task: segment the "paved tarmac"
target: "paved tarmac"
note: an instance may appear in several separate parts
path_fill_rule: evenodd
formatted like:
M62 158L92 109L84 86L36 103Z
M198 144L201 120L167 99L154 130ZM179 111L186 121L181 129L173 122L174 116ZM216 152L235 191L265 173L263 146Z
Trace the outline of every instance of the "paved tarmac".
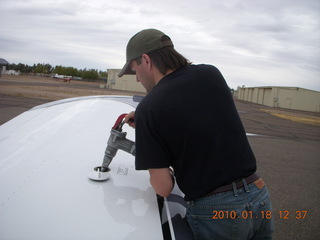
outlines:
M257 159L258 171L267 184L271 196L273 207L272 217L274 218L276 227L273 239L278 240L296 239L311 240L320 240L320 188L318 184L320 180L320 127L295 122L277 117L259 110L262 108L267 110L267 107L242 101L236 101L236 104L247 133L261 134L263 136L250 136L248 137ZM313 114L299 111L288 111L288 113L292 113L303 114L306 118L314 116Z
M31 98L15 96L0 94L0 125L1 125L20 114L30 109L35 106L43 104L48 102L48 100L46 100Z
M258 172L266 182L271 195L273 207L272 217L275 219L276 228L273 240L301 239L306 240L316 240L320 239L320 191L318 183L320 183L320 127L295 122L276 117L259 109L269 109L264 106L236 100L236 105L246 130L249 133L259 134L256 136L250 136L248 137L257 159L258 167ZM19 114L35 106L46 102L45 100L17 97L6 95L0 95L0 124L2 124ZM289 111L287 112L303 114L307 117L315 114L297 111Z

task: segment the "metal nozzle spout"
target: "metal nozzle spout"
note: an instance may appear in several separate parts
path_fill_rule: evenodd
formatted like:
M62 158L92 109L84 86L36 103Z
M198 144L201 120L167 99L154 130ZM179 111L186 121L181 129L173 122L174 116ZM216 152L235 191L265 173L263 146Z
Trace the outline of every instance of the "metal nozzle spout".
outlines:
M120 132L116 130L112 129L111 132L105 152L105 155L103 161L102 167L104 168L108 168L112 160L115 156L118 150L119 149L129 153L135 156L135 144L133 141L126 139L126 133L124 132Z
M126 139L126 132L122 132L122 127L124 123L123 118L128 114L124 114L120 115L115 124L111 130L106 149L103 161L102 166L97 167L89 174L89 178L93 180L99 181L103 181L108 179L110 175L109 174L109 170L110 172L109 166L112 160L115 156L118 150L120 149L135 156L135 142L134 142L130 140Z

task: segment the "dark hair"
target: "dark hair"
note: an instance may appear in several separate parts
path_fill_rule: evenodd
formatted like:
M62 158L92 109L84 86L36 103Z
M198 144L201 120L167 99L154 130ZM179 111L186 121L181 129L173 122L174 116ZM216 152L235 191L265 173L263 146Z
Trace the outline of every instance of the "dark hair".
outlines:
M191 64L191 62L179 53L172 47L166 47L159 49L152 52L148 54L154 65L158 68L160 72L164 75L166 74L168 70L176 70L180 68ZM137 63L138 65L141 64L141 57L137 57L139 58L134 59ZM167 41L169 37L164 36L161 41Z

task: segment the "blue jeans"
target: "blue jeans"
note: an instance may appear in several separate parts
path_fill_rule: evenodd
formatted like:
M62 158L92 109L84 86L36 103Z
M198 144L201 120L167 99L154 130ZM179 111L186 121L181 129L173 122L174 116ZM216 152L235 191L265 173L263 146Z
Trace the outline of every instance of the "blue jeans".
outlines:
M247 190L244 187L236 189L232 191L215 194L188 202L186 217L194 235L194 239L199 240L201 239L214 240L271 240L274 229L274 223L271 203L268 191L265 185L261 189L253 183L246 185Z

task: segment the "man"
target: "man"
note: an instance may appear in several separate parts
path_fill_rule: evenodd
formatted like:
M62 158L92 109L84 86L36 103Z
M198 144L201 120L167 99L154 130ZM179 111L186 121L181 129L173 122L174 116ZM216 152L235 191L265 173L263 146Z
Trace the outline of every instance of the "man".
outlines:
M128 114L125 120L128 124L136 129L136 170L149 170L151 184L158 195L165 197L169 195L173 188L175 180L182 191L188 204L187 211L187 220L193 232L195 239L270 239L273 231L273 220L271 216L271 204L268 191L263 181L256 173L256 160L248 142L244 129L236 109L229 89L223 77L216 67L208 65L193 65L174 49L171 39L161 31L154 29L145 29L133 36L128 43L126 51L127 61L120 73L119 78L125 74L136 74L137 81L145 87L148 93L138 106L135 112ZM133 124L129 119L134 118Z

